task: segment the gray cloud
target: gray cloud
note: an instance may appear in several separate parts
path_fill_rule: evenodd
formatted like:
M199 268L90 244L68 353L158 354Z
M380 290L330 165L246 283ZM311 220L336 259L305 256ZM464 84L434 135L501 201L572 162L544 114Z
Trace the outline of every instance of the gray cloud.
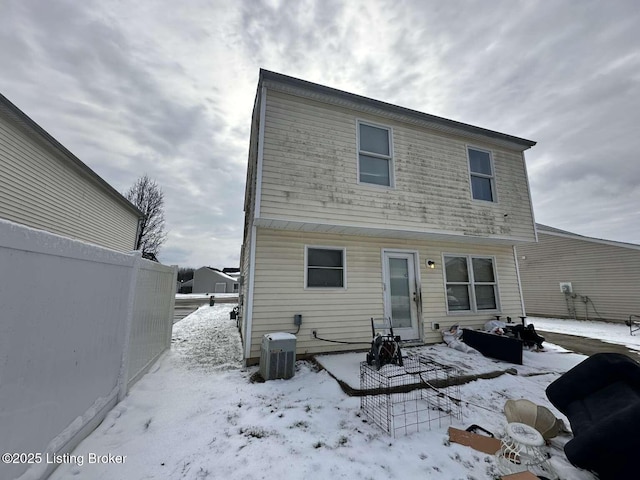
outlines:
M50 0L7 0L0 15L0 91L121 192L146 172L157 180L165 192L168 239L160 260L183 265L237 266L242 235L243 199L251 113L260 66L391 103L539 141L527 157L537 221L589 235L640 243L640 164L635 157L640 148L640 30L640 13L634 1L603 2L582 0L549 3L510 0L451 2L411 0L297 1L193 1L188 3Z

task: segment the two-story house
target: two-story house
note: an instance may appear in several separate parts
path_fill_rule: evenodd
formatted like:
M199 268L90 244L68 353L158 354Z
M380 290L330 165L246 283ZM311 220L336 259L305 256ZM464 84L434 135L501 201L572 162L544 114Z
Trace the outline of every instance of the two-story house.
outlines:
M323 341L366 342L371 340L370 318L391 317L395 331L404 341L441 342L441 329L457 323L466 326L479 326L496 315L524 315L515 247L520 243L537 241L525 162L523 152L535 142L404 108L261 69L253 113L245 201L245 226L241 262L241 325L247 365L258 362L262 336L273 331L297 332L297 354L302 355L359 348L353 345ZM299 330L294 324L295 314L303 316Z

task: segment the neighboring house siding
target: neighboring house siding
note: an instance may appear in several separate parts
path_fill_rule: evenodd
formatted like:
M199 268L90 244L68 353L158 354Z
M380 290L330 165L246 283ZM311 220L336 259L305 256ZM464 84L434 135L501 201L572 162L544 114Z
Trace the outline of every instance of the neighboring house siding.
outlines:
M370 317L383 317L382 249L416 250L419 256L422 297L422 334L424 342L441 342L441 331L431 330L431 322L439 322L441 330L457 323L467 326L480 327L488 320L494 318L494 313L462 314L447 314L442 261L442 253L463 254L475 254L495 257L498 286L502 315L516 317L522 314L521 301L512 246L409 240L310 233L258 228L255 264L255 284L250 357L255 361L260 354L260 345L263 334L280 331L294 332L293 314L302 314L302 325L297 336L298 354L311 354L330 350L351 350L355 348L367 348L366 343L358 346L331 344L313 339L311 330L317 330L318 336L338 340L370 342L371 338ZM347 288L341 292L304 289L304 245L346 247ZM426 259L433 259L436 263L436 269L425 268Z
M269 88L267 95L261 204L259 217L302 222L366 227L375 226L390 229L447 233L452 235L504 238L516 241L533 241L535 237L525 165L522 152L485 141L473 141L396 120L282 93ZM395 188L381 187L358 183L357 172L358 158L356 137L357 119L392 128ZM493 153L497 202L473 201L471 197L467 145L489 150Z
M591 301L588 305L588 318L620 321L627 320L630 314L640 315L640 246L636 249L563 236L550 235L538 230L539 244L517 246L523 292L527 313L531 315L554 317L570 317L565 295L560 290L559 282L572 282L573 292L579 296L569 302L574 302L577 318L582 319L587 318L585 305L580 296L588 296Z
M138 221L138 217L133 208L127 208L79 168L64 159L61 154L40 138L9 120L4 109L0 105L0 218L124 252L134 250Z

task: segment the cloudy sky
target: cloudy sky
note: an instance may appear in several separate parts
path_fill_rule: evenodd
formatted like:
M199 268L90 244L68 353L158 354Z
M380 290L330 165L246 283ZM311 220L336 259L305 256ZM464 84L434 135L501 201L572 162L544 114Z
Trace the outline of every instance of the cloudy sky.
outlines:
M146 172L160 184L165 194L168 239L160 255L161 262L186 266L238 266L242 238L244 186L252 108L260 67L369 97L539 142L526 155L537 222L582 234L640 244L640 6L637 1L575 1L311 0L181 0L0 0L0 91L121 193Z

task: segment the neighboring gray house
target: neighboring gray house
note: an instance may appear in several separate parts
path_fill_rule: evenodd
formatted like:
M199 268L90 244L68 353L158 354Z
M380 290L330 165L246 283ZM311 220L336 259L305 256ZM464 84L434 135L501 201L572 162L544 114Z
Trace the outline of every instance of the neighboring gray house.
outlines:
M239 286L239 280L217 269L210 267L201 267L194 272L192 293L237 293Z
M139 219L142 214L137 208L7 99L0 94L0 218L42 230L127 253L134 249Z
M640 315L640 245L592 238L536 223L539 243L517 246L522 286L527 315L538 316L616 321L628 320L630 314Z
M239 279L241 275L240 269L238 268L234 268L228 267L222 269L222 272L230 276L235 279Z
M351 345L322 341L370 342L371 338L370 317L392 317L396 334L416 344L442 341L441 330L457 323L467 327L478 327L497 315L522 316L523 308L514 246L536 241L524 154L535 142L393 105L269 71L261 70L252 118L244 208L245 212L244 239L241 255L242 291L239 298L245 363L258 363L264 334L297 330L297 354L301 356L355 348ZM293 321L298 314L302 320L299 331Z

